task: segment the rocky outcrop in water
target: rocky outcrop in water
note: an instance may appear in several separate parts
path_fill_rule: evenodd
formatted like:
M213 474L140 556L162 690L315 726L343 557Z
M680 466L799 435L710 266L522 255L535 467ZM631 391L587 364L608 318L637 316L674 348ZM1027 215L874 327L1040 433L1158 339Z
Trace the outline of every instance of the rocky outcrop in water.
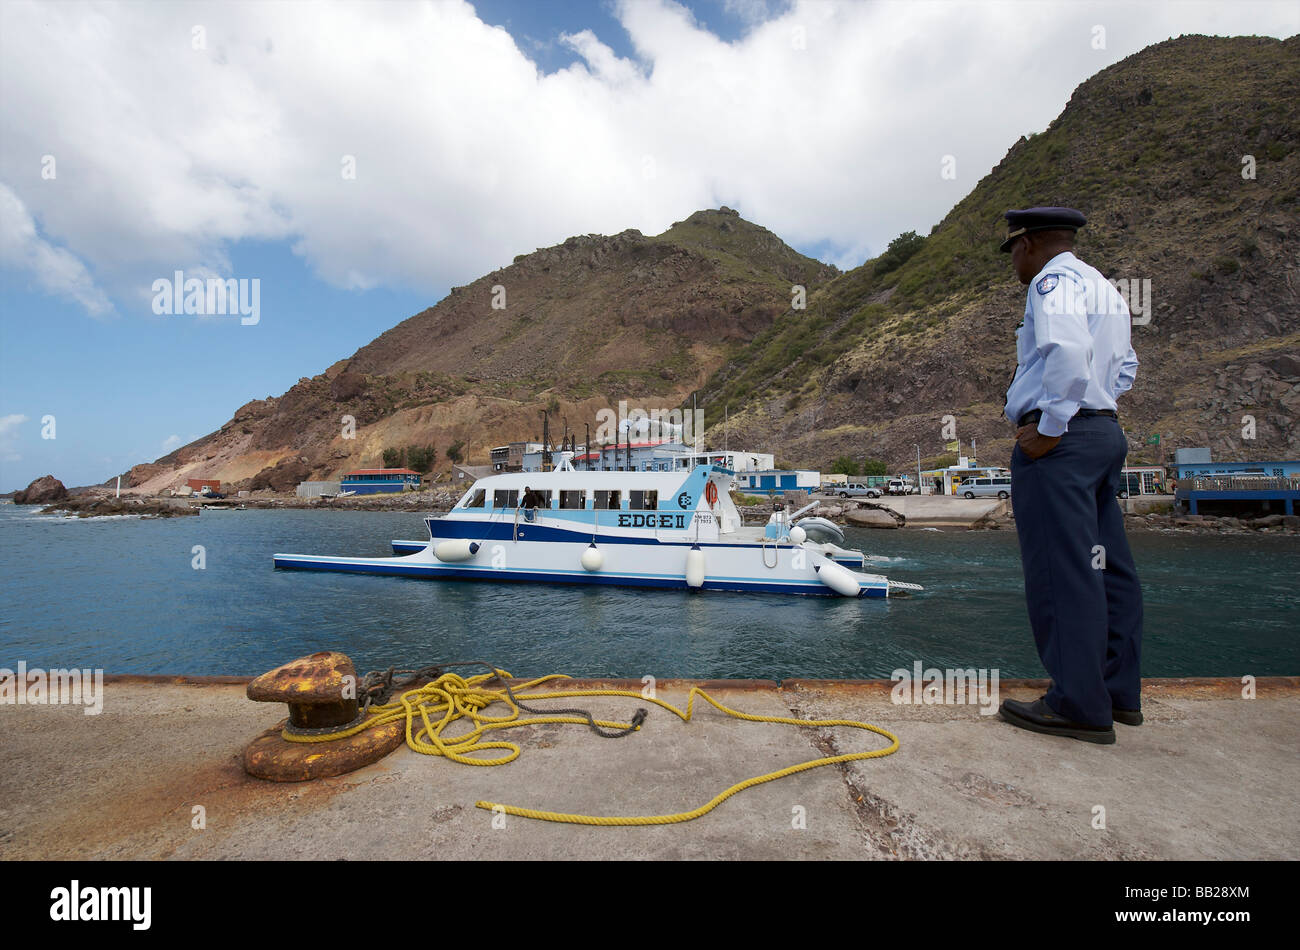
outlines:
M170 499L154 499L125 495L119 498L92 494L85 494L75 497L70 497L49 505L42 510L42 514L74 514L80 518L120 516L135 516L149 518L166 518L199 515L199 509L181 501Z
M15 493L12 501L16 504L48 505L68 498L69 494L62 482L50 475L45 475L31 482L26 489Z

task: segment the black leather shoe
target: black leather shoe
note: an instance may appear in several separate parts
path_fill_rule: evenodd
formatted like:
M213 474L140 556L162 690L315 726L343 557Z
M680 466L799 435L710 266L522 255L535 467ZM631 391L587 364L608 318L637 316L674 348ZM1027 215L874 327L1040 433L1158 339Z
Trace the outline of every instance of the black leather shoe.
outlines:
M1143 715L1140 710L1124 710L1117 708L1112 708L1112 718L1116 722L1131 726L1139 726L1144 722Z
M1007 700L1001 704L1000 713L1003 719L1015 726L1039 733L1064 736L1099 744L1113 744L1117 740L1113 727L1095 727L1072 722L1057 714L1041 698L1031 703Z

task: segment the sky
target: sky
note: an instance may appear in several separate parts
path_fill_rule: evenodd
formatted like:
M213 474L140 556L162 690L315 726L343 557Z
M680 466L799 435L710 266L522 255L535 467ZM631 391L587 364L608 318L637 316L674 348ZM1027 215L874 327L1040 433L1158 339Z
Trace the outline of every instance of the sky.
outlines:
M1086 78L1152 43L1183 34L1291 36L1300 31L1300 5L1293 2L869 2L865 0L574 0L385 0L357 3L34 3L0 0L0 492L50 472L69 485L96 483L217 429L245 402L283 393L449 293L522 254L586 233L661 232L698 209L728 205L806 253L846 269L876 255L900 232L927 232L1026 134L1044 130ZM186 280L244 281L243 310L233 302L183 306Z

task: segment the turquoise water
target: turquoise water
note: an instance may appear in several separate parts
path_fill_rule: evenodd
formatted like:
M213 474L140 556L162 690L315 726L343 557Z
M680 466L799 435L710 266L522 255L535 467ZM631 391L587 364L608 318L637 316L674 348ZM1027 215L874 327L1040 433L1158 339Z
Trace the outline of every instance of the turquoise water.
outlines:
M486 659L521 676L549 672L621 677L887 677L893 669L913 666L998 668L1003 676L1042 676L1026 617L1015 532L849 530L849 544L889 559L876 565L883 574L926 585L926 593L887 601L461 582L272 570L273 552L387 556L390 539L426 537L420 516L402 513L327 511L231 511L165 520L56 518L8 505L0 507L0 667L91 667L114 673L256 674L295 657L326 648L347 652L362 670L454 659ZM1294 538L1134 534L1131 539L1147 599L1143 671L1146 676L1300 674L1300 543ZM206 569L192 568L196 544L204 547Z

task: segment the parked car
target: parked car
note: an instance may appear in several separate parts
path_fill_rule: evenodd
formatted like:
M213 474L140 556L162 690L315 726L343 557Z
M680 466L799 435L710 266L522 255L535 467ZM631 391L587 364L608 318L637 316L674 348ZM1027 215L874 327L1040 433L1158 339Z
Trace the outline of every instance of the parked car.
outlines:
M1120 487L1116 495L1123 500L1131 495L1142 495L1142 477L1140 473L1135 472L1121 473Z
M849 483L838 487L837 493L841 498L860 497L877 498L881 497L882 491L879 487L860 483Z
M901 479L890 479L887 484L886 489L887 494L892 495L905 495L919 493L919 489L908 481Z
M978 497L990 497L995 496L1001 499L1009 498L1011 490L1011 480L1009 476L997 476L995 477L980 477L968 479L959 486L958 490L965 498L972 499Z

